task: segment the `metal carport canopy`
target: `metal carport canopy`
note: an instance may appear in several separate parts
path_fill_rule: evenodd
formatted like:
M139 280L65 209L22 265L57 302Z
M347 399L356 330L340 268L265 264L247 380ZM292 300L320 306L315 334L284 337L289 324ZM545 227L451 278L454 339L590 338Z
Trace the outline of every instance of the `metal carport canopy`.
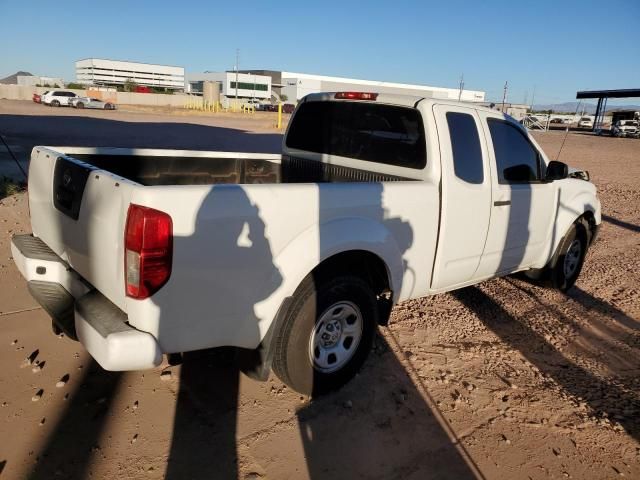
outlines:
M640 97L640 89L620 89L616 90L603 90L585 91L581 91L577 92L576 99L606 98L625 98Z

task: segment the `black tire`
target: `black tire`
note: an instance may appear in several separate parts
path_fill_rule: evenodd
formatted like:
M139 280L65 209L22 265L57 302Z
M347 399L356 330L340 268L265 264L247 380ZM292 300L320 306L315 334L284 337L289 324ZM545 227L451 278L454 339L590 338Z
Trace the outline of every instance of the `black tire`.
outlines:
M80 109L84 109L85 106L83 102L76 102L75 105L76 108Z
M277 376L292 389L306 395L318 396L341 387L356 374L365 361L370 351L378 322L378 311L375 296L369 284L359 277L346 274L340 274L331 278L315 278L308 276L297 289L276 339L274 348L273 369ZM332 309L339 310L341 302L356 306L360 314L360 322L362 326L360 341L355 345L349 344L354 350L347 355L351 355L339 369L329 372L321 371L312 359L312 337L315 331L317 336L321 325L320 319L333 314ZM338 342L344 348L348 342L346 337ZM330 352L326 358L332 357Z
M111 110L113 109L113 105L109 103L106 103L104 107L105 110Z
M572 225L560 244L550 267L550 280L553 287L563 292L569 290L575 283L581 271L586 255L589 246L587 228L581 220Z
M60 106L60 102L58 100L54 100L49 104L54 107L58 107Z

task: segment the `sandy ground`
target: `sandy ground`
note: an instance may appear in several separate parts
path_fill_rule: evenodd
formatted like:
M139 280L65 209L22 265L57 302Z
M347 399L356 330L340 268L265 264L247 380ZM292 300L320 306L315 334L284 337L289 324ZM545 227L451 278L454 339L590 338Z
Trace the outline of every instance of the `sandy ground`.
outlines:
M221 351L187 356L183 365L142 372L114 373L99 369L78 343L52 335L48 316L33 302L10 257L9 240L12 234L29 231L28 208L24 193L3 199L0 208L0 477L10 479L35 478L305 479L548 478L640 478L640 140L601 138L571 133L559 159L589 170L600 191L604 216L600 238L593 247L578 283L566 296L510 277L443 295L404 303L395 307L389 327L382 328L373 353L359 375L341 391L312 402L289 390L273 375L267 383L257 383L239 374ZM19 107L0 102L0 132L9 129L12 144L38 143L47 131L20 118L22 131L2 113ZM560 132L535 134L545 151L554 159L564 136ZM159 123L159 119L149 114L126 114L130 132L140 123ZM171 134L167 129L145 129L144 143ZM232 128L270 134L244 120ZM60 109L55 124L71 112ZM12 117L39 115L33 110ZM75 131L77 142L90 142ZM181 122L213 122L208 118Z

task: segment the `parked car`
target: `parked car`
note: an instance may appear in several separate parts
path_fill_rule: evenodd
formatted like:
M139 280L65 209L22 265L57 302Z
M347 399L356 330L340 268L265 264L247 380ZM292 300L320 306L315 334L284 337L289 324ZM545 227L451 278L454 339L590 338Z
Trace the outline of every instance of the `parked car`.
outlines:
M41 96L41 101L43 104L55 107L64 106L69 106L69 101L73 98L78 96L76 93L68 91L58 90L53 90L47 92Z
M245 107L253 108L257 110L261 103L258 99L253 98L245 101L243 105Z
M550 123L557 124L561 124L565 123L564 120L564 119L556 117L550 120Z
M65 147L34 147L31 156L28 194L33 235L14 235L11 246L13 258L35 298L53 318L55 329L78 339L101 366L109 370L135 370L159 366L164 355L223 346L237 347L243 370L256 378L266 379L271 368L292 390L315 395L339 387L355 375L371 349L377 325L386 323L394 303L466 287L494 277L520 272L565 292L575 283L602 219L596 188L585 173L549 159L524 127L500 112L471 104L421 97L352 92L311 94L302 100L288 125L281 155L246 153Z
M618 120L613 127L612 132L615 137L633 137L637 136L638 132L638 121L634 120Z
M88 97L77 97L70 100L70 105L79 109L87 108L92 109L115 110L116 106L113 102L103 101L104 100Z
M41 95L37 93L34 93L32 97L33 102L36 103L41 103Z
M293 113L295 109L295 105L287 103L285 103L282 108L283 113L287 113L289 114Z
M578 127L581 128L593 128L594 124L592 118L588 117L581 117L578 123Z

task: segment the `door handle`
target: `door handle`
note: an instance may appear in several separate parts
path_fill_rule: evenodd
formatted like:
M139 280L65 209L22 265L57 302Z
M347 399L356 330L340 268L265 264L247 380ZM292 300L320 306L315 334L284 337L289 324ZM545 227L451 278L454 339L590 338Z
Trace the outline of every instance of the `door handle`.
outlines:
M511 201L509 200L505 200L507 201L494 201L494 206L506 206L511 205Z

